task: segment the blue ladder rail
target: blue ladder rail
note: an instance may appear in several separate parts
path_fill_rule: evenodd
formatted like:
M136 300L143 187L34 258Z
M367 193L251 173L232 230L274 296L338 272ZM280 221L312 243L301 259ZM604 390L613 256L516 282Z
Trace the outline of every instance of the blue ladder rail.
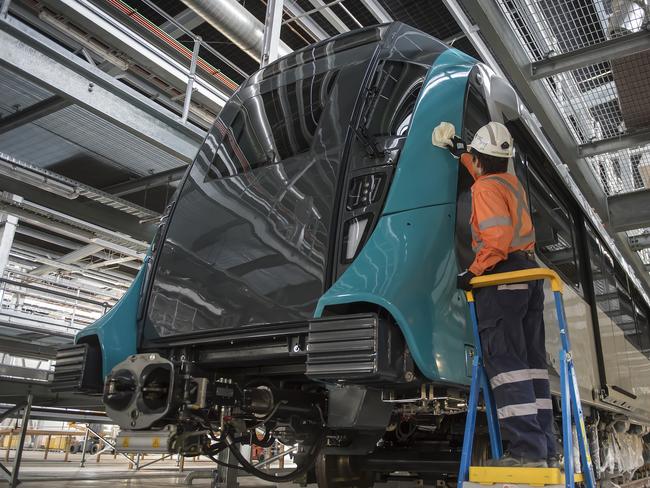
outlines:
M568 330L562 297L562 282L555 271L543 268L534 268L525 270L474 277L471 282L474 288L524 282L545 279L550 280L555 302L555 306L560 331L561 347L559 354L560 360L560 375L565 477L566 488L574 488L573 444L572 425L576 424L576 429L584 479L587 488L595 488L595 484L587 440L582 409L573 359L571 352ZM476 422L479 392L482 391L485 403L492 458L497 459L502 456L502 442L498 422L496 407L483 362L476 309L473 292L469 291L466 295L469 306L475 343L475 351L472 366L472 376L458 482L458 487L462 488L463 483L469 480L469 473Z

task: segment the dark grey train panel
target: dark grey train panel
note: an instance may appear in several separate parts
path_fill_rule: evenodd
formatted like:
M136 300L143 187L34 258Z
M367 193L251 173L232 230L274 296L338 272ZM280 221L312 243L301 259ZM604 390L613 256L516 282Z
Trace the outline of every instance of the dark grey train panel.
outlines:
M225 106L199 152L177 198L161 247L155 251L152 279L147 283L148 297L142 324L141 344L156 339L205 330L289 322L311 318L318 300L340 271L336 256L340 253L342 203L351 169L361 173L386 164L382 158L368 158L368 147L374 136L375 128L363 126L360 134L356 124L379 120L373 113L395 119L384 112L412 107L418 92L414 91L410 105L402 100L405 85L424 77L429 66L447 47L430 37L399 23L366 29L297 52L252 75ZM373 105L375 112L368 112L366 100L390 101L384 94L396 93L393 105ZM373 90L382 95L373 98Z

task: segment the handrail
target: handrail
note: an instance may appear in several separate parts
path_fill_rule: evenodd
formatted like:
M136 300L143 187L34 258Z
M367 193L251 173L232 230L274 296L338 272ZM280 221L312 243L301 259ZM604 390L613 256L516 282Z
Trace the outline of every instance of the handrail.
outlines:
M549 279L551 282L551 287L552 291L562 293L563 288L561 279L555 271L545 268L531 268L522 270L500 273L477 276L471 279L470 284L475 288L479 288L496 285L518 283L543 279ZM474 301L473 291L467 291L466 296L468 301Z

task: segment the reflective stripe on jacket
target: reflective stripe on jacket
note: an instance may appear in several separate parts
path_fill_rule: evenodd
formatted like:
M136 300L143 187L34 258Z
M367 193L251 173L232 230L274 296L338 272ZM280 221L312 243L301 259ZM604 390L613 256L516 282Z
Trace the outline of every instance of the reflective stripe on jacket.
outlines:
M472 248L476 255L469 270L476 275L481 275L499 262L506 259L509 253L516 251L524 251L533 250L535 245L535 236L525 191L516 176L509 173L490 174L479 177L471 164L471 155L462 155L461 162L470 172L475 180L472 190L472 213L470 221L472 234Z

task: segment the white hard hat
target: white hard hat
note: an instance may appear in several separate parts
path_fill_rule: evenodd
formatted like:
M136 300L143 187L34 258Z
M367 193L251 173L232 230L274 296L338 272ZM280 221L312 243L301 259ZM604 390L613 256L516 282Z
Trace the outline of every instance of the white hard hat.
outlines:
M496 122L489 122L477 131L471 143L468 147L468 150L473 149L480 153L497 157L506 158L512 157L514 153L514 148L513 139L509 131L503 124Z

